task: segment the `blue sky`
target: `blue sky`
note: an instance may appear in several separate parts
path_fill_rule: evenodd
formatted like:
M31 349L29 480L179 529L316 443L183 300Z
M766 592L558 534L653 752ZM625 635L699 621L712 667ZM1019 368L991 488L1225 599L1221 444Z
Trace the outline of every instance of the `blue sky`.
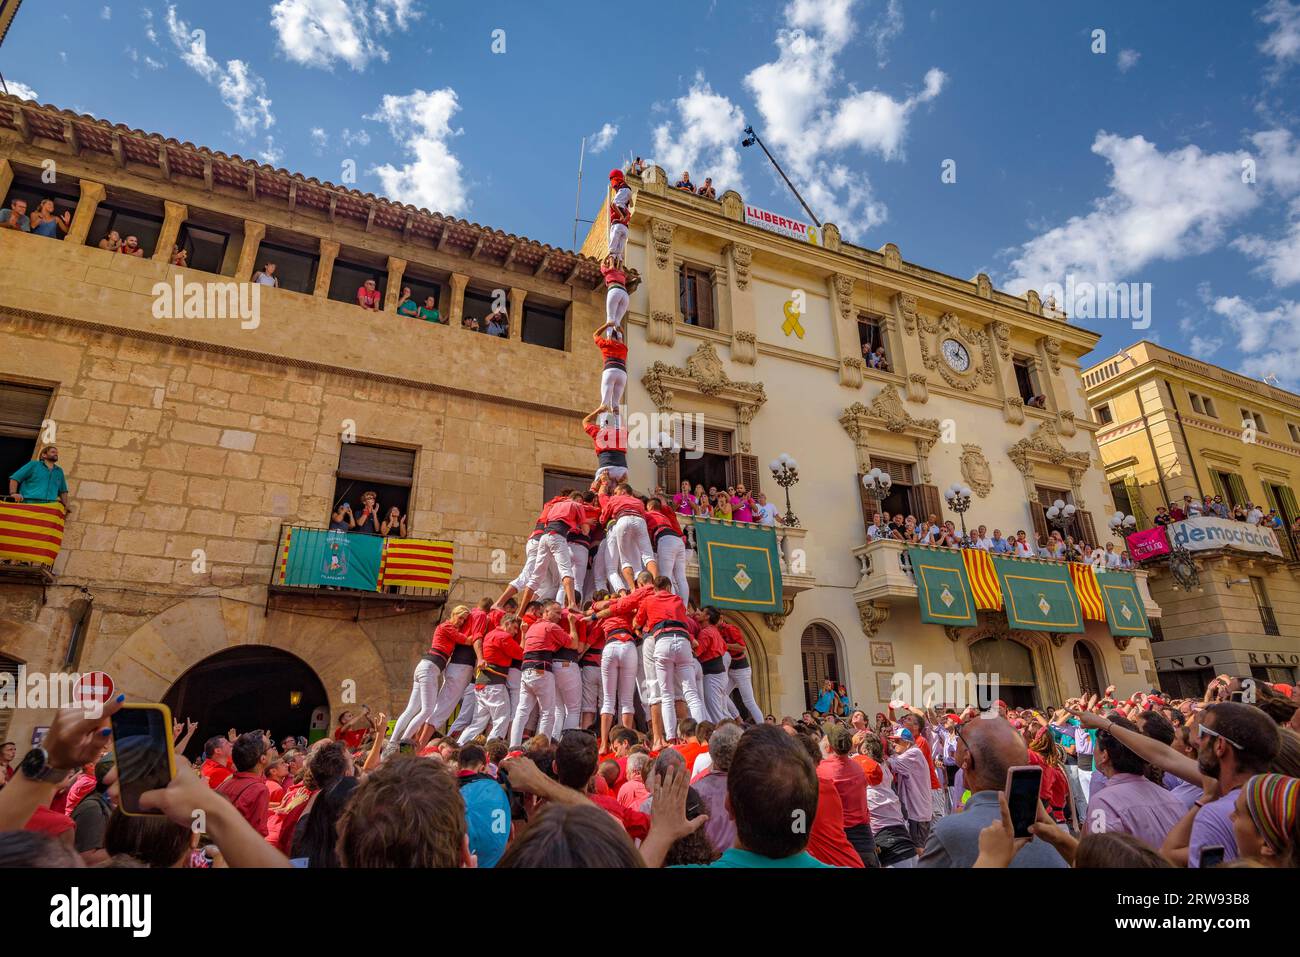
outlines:
M930 2L858 0L663 2L646 7L573 2L437 3L432 0L178 0L174 3L70 0L24 5L0 51L0 67L13 92L35 91L38 100L246 156L338 183L352 160L358 187L563 246L571 243L579 141L589 137L584 215L591 216L606 169L634 153L740 190L748 201L802 219L802 212L756 150L739 148L740 130L751 122L789 170L820 218L838 223L844 236L873 249L894 241L910 261L966 278L982 270L1011 292L1074 280L1150 284L1150 328L1106 316L1081 320L1104 335L1093 360L1143 337L1297 390L1300 378L1300 2ZM941 178L947 160L955 162L955 183Z

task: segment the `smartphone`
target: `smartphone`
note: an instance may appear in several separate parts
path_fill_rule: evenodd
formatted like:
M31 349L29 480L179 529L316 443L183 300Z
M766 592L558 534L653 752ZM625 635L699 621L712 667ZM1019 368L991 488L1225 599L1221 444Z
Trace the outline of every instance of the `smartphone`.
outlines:
M1010 767L1007 774L1006 792L1015 838L1031 837L1030 828L1036 821L1041 786L1042 768L1034 765Z
M1214 867L1220 865L1224 861L1225 855L1225 847L1222 845L1208 845L1201 848L1199 860L1199 868L1205 868Z
M125 703L110 718L116 767L118 771L119 805L125 815L157 815L163 812L142 810L139 805L140 795L147 791L165 788L177 773L171 733L172 719L169 708L163 704Z

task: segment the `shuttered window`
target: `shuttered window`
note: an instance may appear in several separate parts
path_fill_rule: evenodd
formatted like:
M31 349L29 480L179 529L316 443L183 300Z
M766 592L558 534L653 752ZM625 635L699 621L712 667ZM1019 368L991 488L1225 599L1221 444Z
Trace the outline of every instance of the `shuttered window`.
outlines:
M714 305L713 278L711 271L691 266L681 265L678 272L679 284L679 308L682 321L688 324L710 329L716 328Z
M759 484L759 472L757 459L754 455L736 454L733 458L733 471L737 485L743 484L745 488L751 495L755 495L760 491Z
M17 659L0 654L0 675L8 675L8 680L0 678L0 681L6 681L11 689L9 697L14 701L13 694L19 691L18 679L21 662ZM7 739L9 727L15 710L11 708L0 708L0 742ZM20 747L19 751L20 755L26 751Z
M416 453L412 450L400 449L356 443L344 443L341 448L339 467L336 473L338 478L350 480L408 487L412 486Z
M872 468L878 468L888 474L893 483L897 484L910 485L914 484L914 467L913 463L895 461L871 456L870 461Z
M578 491L584 491L591 485L591 477L584 473L575 473L556 470L544 470L543 477L543 495L541 505L559 495L562 490L567 489Z
M703 446L702 451L706 454L713 454L729 456L733 455L734 434L730 431L707 426L703 426Z
M837 684L841 681L838 666L837 647L833 635L825 626L818 624L811 624L804 631L801 637L801 652L805 693L805 709L811 711L822 691L822 683L828 679Z
M909 496L914 514L919 522L928 519L930 515L936 515L941 522L945 518L938 489L931 485L919 485L912 488Z
M52 388L14 383L0 383L0 435L16 438L35 440L38 436L53 394Z

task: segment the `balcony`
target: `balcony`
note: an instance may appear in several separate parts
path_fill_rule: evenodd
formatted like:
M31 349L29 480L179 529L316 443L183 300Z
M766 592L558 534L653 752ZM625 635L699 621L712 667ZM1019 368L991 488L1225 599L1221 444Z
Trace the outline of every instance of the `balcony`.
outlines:
M807 552L805 546L807 529L781 526L773 528L776 534L781 568L784 600L790 601L797 595L816 586L816 576L807 568ZM687 542L687 575L698 592L699 573L694 524L691 516L677 515Z

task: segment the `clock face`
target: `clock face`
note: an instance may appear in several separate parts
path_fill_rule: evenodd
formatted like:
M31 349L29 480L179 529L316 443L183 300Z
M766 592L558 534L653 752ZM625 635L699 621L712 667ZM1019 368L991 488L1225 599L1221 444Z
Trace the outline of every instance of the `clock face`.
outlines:
M954 339L945 339L941 346L943 356L945 360L952 369L960 373L966 372L970 366L970 356L966 348L959 342Z

